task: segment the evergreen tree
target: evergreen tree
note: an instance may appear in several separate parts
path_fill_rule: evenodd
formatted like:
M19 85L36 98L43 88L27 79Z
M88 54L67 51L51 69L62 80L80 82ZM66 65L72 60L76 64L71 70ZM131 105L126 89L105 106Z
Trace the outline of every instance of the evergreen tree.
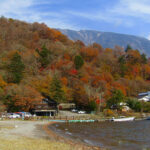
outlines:
M119 62L120 70L121 77L125 77L124 76L127 70L126 61L124 56L120 56L122 57L119 57L118 62Z
M136 99L130 98L129 97L126 101L126 102L129 107L137 112L140 112L142 108L142 103Z
M107 105L109 108L114 107L117 109L120 109L121 105L120 107L120 103L124 101L124 94L119 90L114 90L112 93L112 97L107 101Z
M125 50L125 52L127 52L133 48L128 44Z
M38 53L40 57L39 56L39 61L41 64L41 66L45 68L46 67L47 67L51 60L51 54L49 50L45 47L45 44L42 48L42 49L40 52L37 48L36 50Z
M145 54L144 53L141 55L142 63L145 64L147 63L147 59Z
M84 62L83 58L79 55L75 56L75 57L74 61L75 67L77 70L81 68L83 66Z
M51 98L52 98L59 103L60 102L64 102L66 100L64 90L63 92L61 84L60 79L59 81L56 75L55 75L52 80L50 87L50 94Z
M23 76L23 72L25 68L25 66L22 61L21 58L21 56L16 52L13 56L9 65L8 66L8 70L9 82L18 83L20 83L21 79L22 81Z

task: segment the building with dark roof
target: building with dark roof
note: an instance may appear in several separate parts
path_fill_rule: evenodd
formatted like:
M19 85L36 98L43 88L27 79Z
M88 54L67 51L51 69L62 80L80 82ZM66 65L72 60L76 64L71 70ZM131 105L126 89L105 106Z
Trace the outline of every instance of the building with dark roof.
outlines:
M150 91L142 93L139 93L137 99L138 97L139 102L140 101L150 102Z
M31 111L35 114L37 115L35 116L56 116L58 113L57 104L58 106L57 102L51 99L49 98L51 97L46 97L48 98L44 98L41 103L35 105L33 110Z

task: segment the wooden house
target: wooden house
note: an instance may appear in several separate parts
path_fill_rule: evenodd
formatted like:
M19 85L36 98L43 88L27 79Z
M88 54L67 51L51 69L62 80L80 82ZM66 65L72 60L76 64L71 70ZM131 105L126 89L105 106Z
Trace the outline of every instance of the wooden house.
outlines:
M32 113L36 114L36 116L56 116L58 113L57 104L58 106L57 102L51 99L49 98L51 97L47 97L47 98L42 99L42 102L38 104L35 105L33 111L32 109Z

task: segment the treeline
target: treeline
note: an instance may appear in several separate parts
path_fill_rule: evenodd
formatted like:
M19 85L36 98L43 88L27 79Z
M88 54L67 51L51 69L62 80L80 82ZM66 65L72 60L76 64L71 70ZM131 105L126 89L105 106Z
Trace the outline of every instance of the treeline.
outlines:
M150 61L145 54L140 54L139 50L133 50L129 45L125 50L117 45L114 49L107 48L105 49L100 45L96 43L86 46L80 41L72 41L58 31L50 28L44 24L34 23L32 24L2 17L0 19L0 99L1 102L0 109L10 111L27 111L34 107L34 103L39 103L44 96L49 96L59 102L75 102L79 107L83 107L87 109L93 109L96 104L96 99L100 96L103 100L103 104L105 105L107 101L112 97L114 90L119 90L125 97L137 97L138 92L144 92L150 90Z

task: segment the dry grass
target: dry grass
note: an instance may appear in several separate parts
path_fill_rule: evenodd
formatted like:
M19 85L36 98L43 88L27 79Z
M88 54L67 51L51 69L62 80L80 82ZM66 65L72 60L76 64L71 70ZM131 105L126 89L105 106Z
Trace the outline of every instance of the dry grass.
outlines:
M5 124L1 125L0 126L0 150L73 150L73 148L71 148L71 145L61 142L60 142L49 140L38 138L31 138L23 136L21 136L17 134L9 134L9 130L10 131L16 128L12 125ZM25 130L24 132L26 132Z
M0 125L0 130L5 129L13 129L15 127L11 126L6 126L2 125L4 126Z
M23 138L10 140L2 138L0 138L0 150L71 150L75 149L73 148L69 145L64 143L54 142L46 140L42 140L42 139L39 140L35 139Z

